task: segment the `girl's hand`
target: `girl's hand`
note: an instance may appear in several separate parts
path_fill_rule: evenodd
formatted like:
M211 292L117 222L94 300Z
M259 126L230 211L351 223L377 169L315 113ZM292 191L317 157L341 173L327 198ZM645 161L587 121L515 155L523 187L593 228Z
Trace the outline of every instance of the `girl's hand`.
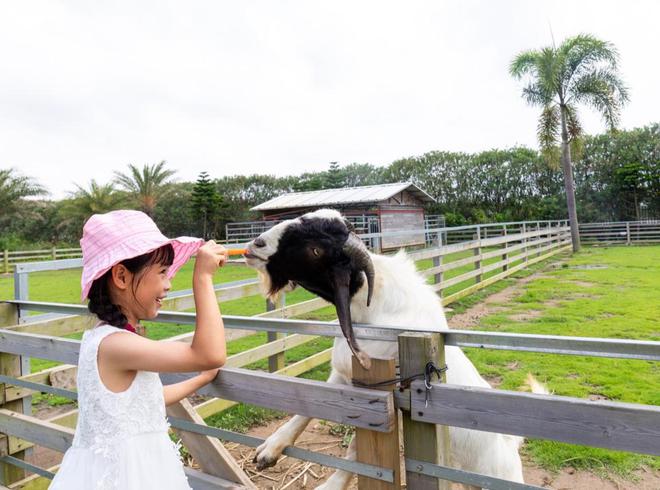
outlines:
M212 275L218 268L223 266L227 260L228 255L226 249L221 244L217 244L212 240L210 240L197 250L194 274L205 274Z
M199 375L204 382L204 384L207 384L214 380L216 377L220 368L215 368L210 370L202 371Z

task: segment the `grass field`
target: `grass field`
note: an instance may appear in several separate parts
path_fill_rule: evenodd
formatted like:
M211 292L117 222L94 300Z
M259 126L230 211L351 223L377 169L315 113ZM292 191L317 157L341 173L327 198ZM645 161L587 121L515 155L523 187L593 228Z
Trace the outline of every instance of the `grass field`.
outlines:
M516 279L545 268L542 276L524 285L522 293L506 304L497 305L499 310L482 318L478 329L511 332L660 340L660 247L638 247L585 248L582 252L562 262L552 261L533 266L451 305L454 313L461 312L487 295L515 283ZM532 373L558 395L660 405L660 365L650 362L480 350L466 350L482 375L499 383L499 388L516 390L520 388L527 373ZM524 449L536 463L550 470L565 466L615 472L624 476L643 465L660 468L660 459L644 456L543 441L530 441ZM76 303L79 299L79 270L35 273L30 276L30 299ZM241 404L206 420L209 424L237 430L247 430L250 426L283 415L272 411ZM222 303L222 311L226 314L252 315L265 311L265 300L255 296ZM288 364L331 346L331 339L319 339L285 353ZM191 326L149 323L150 338L160 339L191 330ZM219 272L215 281L225 282L254 277L254 273L242 266L230 265ZM229 342L228 349L232 354L267 342L264 333ZM173 290L190 288L193 266L188 263L173 280ZM0 298L10 298L13 294L12 277L0 277ZM313 297L300 289L286 295L288 305ZM326 320L334 317L334 308L326 308L303 316ZM327 364L304 374L307 378L326 379L329 368ZM33 370L40 370L55 364L33 359ZM449 278L470 270L473 266L469 265L444 274ZM472 255L469 250L446 258L445 262ZM451 294L470 283L452 286L445 294ZM431 268L431 260L417 263L419 269ZM267 367L265 360L249 367L260 369ZM64 399L46 397L52 403L65 403ZM500 258L493 258L485 263L495 262Z
M557 268L547 270L541 277L526 284L523 293L508 304L499 304L501 310L481 318L480 330L574 336L660 340L660 247L641 247L587 248ZM467 349L467 353L482 375L498 380L500 388L516 390L521 387L528 371L547 384L555 394L578 397L660 405L660 365L655 362ZM660 459L645 456L544 441L529 441L525 450L544 468L555 469L566 466L602 471L606 469L624 475L644 464L660 469Z

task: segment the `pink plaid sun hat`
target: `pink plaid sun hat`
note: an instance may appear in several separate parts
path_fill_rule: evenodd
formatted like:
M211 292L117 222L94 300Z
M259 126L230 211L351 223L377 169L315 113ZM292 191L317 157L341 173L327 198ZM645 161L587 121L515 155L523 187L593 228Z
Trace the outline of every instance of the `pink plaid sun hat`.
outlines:
M143 212L132 210L120 210L101 214L96 214L90 217L83 227L83 235L80 241L83 255L83 268L81 280L82 294L80 299L85 300L89 294L93 281L102 276L113 266L124 260L136 257L153 251L167 244L171 244L174 250L174 257L173 262L169 269L168 275L170 279L177 271L199 248L204 243L202 239L184 236L173 239L169 239L162 234L152 219Z

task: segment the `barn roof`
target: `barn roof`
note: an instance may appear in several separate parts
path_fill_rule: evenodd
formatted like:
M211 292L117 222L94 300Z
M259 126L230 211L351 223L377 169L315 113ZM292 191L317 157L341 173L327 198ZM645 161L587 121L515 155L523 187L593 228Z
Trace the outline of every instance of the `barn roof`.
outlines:
M423 202L436 202L431 196L414 184L410 183L392 183L366 186L291 193L284 194L251 208L252 211L263 211L283 209L300 208L337 205L373 203L385 200L405 190L411 193Z

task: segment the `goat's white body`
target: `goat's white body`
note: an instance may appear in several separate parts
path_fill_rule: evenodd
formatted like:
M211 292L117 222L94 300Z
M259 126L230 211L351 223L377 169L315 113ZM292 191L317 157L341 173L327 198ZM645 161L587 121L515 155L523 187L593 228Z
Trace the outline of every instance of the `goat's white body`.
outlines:
M434 331L448 330L448 326L439 298L415 270L414 265L403 252L392 257L372 255L376 278L371 306L366 307L366 288L362 288L353 298L351 305L352 320L356 323L409 327ZM521 482L523 481L521 461L518 452L522 440L518 437L453 427L449 427L453 465L461 469ZM474 366L459 347L447 346L445 350L446 363L449 368L446 374L447 383L486 388L491 387L479 374ZM336 338L333 349L332 366L349 384L352 377L351 353L347 343L343 338ZM396 342L360 340L359 345L371 358L398 358L398 351Z
M375 282L371 306L366 306L366 284L353 297L351 303L352 322L367 324L397 326L434 331L448 330L448 326L439 298L416 271L413 263L402 252L392 257L371 255L375 271ZM518 451L523 439L518 437L459 428L450 427L451 457L453 466L465 470L523 483L522 466ZM490 388L489 384L481 377L474 366L460 348L448 346L445 351L448 368L447 382L453 384ZM306 417L295 416L268 439L257 451L257 459L272 461L277 459L285 447L294 443L309 421ZM351 384L351 352L345 339L336 338L332 355L332 372L327 382ZM398 358L397 342L359 340L360 348L372 358ZM321 488L336 489L344 488L350 480L351 474L338 470ZM355 458L354 445L350 445L348 457Z

